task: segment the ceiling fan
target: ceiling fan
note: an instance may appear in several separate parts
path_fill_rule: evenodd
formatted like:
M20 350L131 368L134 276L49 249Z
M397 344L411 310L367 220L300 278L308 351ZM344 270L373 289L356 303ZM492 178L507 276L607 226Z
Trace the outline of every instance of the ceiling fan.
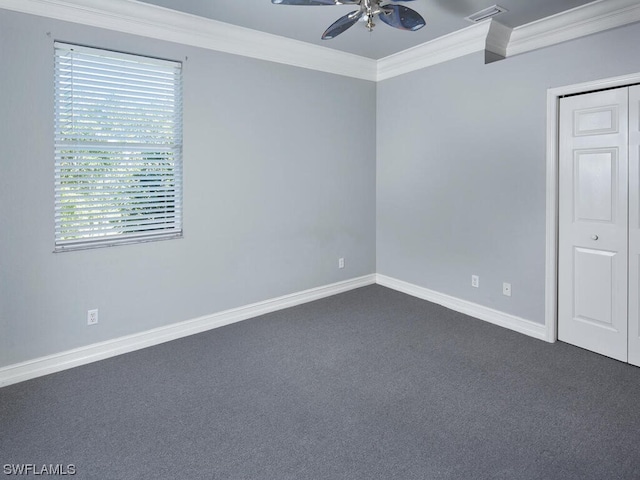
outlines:
M321 38L325 40L334 38L342 33L362 19L366 20L366 26L370 32L375 25L373 18L377 15L380 20L392 27L404 30L415 31L425 26L425 21L419 13L405 6L392 3L382 3L387 0L271 0L273 4L307 6L334 5L359 5L360 8L340 18L329 27L323 34ZM392 0L396 2L405 2L414 0Z

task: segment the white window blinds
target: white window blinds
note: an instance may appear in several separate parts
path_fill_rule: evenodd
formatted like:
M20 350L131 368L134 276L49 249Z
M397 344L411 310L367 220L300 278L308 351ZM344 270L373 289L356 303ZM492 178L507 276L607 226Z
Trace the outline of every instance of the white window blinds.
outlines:
M55 42L55 251L177 237L182 236L182 88L180 63Z

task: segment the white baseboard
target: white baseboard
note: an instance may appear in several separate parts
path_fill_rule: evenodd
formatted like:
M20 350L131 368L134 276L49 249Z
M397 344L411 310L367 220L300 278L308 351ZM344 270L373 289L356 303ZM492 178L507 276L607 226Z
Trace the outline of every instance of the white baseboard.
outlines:
M372 274L279 297L166 326L106 341L0 368L0 387L9 385L122 354L202 332L279 310L330 296L375 283L376 275Z
M0 387L13 384L155 345L206 331L265 314L330 296L375 283L443 306L450 309L529 336L543 340L547 340L546 326L525 319L434 291L381 274L372 274L364 276L283 296L158 328L82 347L0 368Z
M383 286L441 305L450 309L529 336L539 339L547 341L547 333L546 326L512 315L441 293L387 276L378 274L376 276L376 283Z

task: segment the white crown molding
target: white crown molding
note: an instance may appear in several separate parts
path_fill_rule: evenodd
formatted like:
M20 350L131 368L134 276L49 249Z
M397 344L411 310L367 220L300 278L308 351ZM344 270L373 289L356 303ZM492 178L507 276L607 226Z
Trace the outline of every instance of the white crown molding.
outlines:
M487 50L504 57L520 54L632 23L640 21L640 2L636 0L595 0L597 1L512 29L505 26L493 19L489 20L378 60L378 71L377 80L380 81L480 51Z
M376 60L279 36L241 27L132 0L0 0L0 8L147 37L289 65L367 80L374 81L376 76Z
M485 50L487 36L491 25L491 20L487 20L433 40L380 59L377 64L377 80L380 81L457 58L472 53Z
M491 19L488 33L487 34L485 44L485 50L496 54L502 57L507 57L507 49L513 29L502 24L495 20Z
M636 0L598 0L591 3L565 11L513 29L510 41L507 50L507 56L511 56L542 48L621 26L640 21L640 2Z
M546 326L512 315L502 312L471 302L447 295L384 275L376 274L376 283L412 296L438 304L455 311L541 340L548 340L547 335Z
M493 19L489 19L482 22L422 44L378 60L378 71L377 80L380 81L461 57L468 54L484 51L488 51L506 58L508 44L513 30Z
M0 387L5 386L79 366L199 333L269 313L341 293L375 283L375 274L364 276L275 298L186 321L122 337L0 368Z
M372 81L380 81L470 54L486 50L503 57L512 56L635 22L640 21L640 2L636 0L600 0L518 27L513 30L492 19L477 24L381 59L376 60L280 36L257 31L132 0L0 0L0 8L152 38L284 64Z

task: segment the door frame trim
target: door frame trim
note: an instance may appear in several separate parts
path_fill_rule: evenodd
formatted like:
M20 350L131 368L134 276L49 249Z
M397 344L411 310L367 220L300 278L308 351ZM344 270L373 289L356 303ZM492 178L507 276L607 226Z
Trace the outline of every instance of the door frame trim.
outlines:
M557 340L558 318L558 236L559 231L558 218L559 176L558 172L559 164L559 115L560 99L564 96L632 85L640 82L640 73L632 74L559 87L547 89L546 175L546 220L545 273L545 314L546 340L552 343Z

